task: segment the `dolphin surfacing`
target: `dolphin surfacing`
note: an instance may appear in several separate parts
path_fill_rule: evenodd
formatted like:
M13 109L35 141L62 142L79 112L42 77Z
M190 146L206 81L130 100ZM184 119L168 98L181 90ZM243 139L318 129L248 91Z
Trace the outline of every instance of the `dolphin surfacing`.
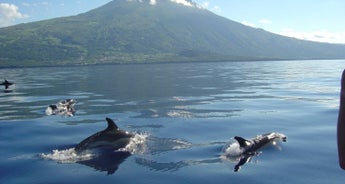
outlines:
M5 90L6 89L10 88L8 87L14 84L13 83L8 81L5 79L4 82L3 81L0 85L4 85L5 86Z
M66 100L62 100L55 104L52 104L47 107L45 111L46 115L61 115L70 116L74 116L74 115L76 111L74 106L76 105L77 101L78 100L72 99L64 99Z
M273 132L270 133L262 134L250 139L246 139L242 137L236 136L234 138L237 142L238 143L233 142L225 146L224 147L222 152L224 153L223 158L232 162L237 162L237 163L234 167L234 171L237 172L240 170L243 165L251 161L253 157L254 157L260 154L259 150L265 146L273 143L276 141L281 141L286 142L287 138L284 134Z
M240 147L242 150L242 154L250 154L254 153L259 149L275 140L280 140L284 142L286 142L287 137L284 134L273 132L269 133L267 133L265 134L259 135L253 138L248 140L238 136L235 136L234 139L239 143Z
M108 118L106 118L106 120L108 124L107 128L92 135L82 141L77 145L75 147L75 151L78 152L82 152L88 150L94 149L98 149L113 150L111 151L117 150L121 148L125 148L128 144L130 140L134 135L128 132L119 129L118 127L112 119Z

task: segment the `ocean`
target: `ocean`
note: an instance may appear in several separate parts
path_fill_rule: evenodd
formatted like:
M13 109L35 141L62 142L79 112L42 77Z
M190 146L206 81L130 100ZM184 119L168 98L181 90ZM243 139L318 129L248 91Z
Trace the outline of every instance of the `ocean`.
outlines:
M0 78L15 83L9 91L0 90L0 183L151 183L266 183L327 183L338 184L345 182L345 171L338 166L336 131L339 104L340 78L345 65L345 60L297 60L293 61L219 62L111 65L0 69ZM74 152L74 147L85 138L106 128L106 117L113 119L120 129L136 134L127 148L128 153L117 150L106 154L78 154ZM287 142L278 141L259 150L235 171L240 158L229 158L224 156L226 147L235 144L234 135L249 139L268 132L277 132L287 136ZM46 115L45 111L48 106L65 99L73 99L77 101L74 115Z

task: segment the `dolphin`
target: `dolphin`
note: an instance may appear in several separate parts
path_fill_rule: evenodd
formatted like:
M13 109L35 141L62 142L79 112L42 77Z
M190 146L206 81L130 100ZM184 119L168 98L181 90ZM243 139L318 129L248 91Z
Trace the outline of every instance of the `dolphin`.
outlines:
M108 124L107 128L94 134L80 142L79 144L75 146L75 151L78 153L88 150L95 149L110 150L114 151L120 149L120 148L124 148L129 144L130 140L134 135L126 131L120 130L113 120L109 118L105 118Z
M4 85L5 86L5 90L6 89L10 88L8 87L14 84L10 82L5 79L6 80L2 83L0 85Z
M258 155L261 153L257 151L263 147L277 140L282 140L280 141L286 142L287 137L284 134L272 132L271 133L267 133L265 134L259 135L251 139L247 139L237 136L233 137L238 143L238 150L235 145L235 147L231 146L233 144L225 146L223 151L225 152L225 158L226 158L231 161L237 161L237 163L234 168L234 172L238 172L243 165L251 161L253 157Z
M242 155L243 154L256 154L258 149L259 149L268 144L271 143L276 140L280 140L284 142L286 142L287 137L284 134L272 132L271 133L267 133L265 134L259 135L253 138L248 140L238 136L235 136L234 139L239 143Z
M67 99L63 100L58 102L59 103L49 105L46 109L45 112L47 115L58 115L56 114L63 115L72 116L74 115L76 111L74 107L77 102L75 99Z

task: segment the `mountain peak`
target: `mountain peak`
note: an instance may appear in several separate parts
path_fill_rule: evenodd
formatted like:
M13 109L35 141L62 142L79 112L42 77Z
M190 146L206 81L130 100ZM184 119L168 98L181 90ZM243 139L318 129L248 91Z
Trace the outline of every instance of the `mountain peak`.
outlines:
M118 63L149 62L194 61L245 60L288 59L334 59L345 58L345 45L340 45L310 42L286 37L270 33L261 29L255 29L227 19L202 8L190 0L114 0L100 7L79 15L23 24L0 29L0 67L17 66L35 66L50 65Z
M168 1L179 4L186 6L193 7L198 7L196 3L190 0L125 0L128 2L132 2L147 3L151 5L157 5L155 4L160 3L164 1Z

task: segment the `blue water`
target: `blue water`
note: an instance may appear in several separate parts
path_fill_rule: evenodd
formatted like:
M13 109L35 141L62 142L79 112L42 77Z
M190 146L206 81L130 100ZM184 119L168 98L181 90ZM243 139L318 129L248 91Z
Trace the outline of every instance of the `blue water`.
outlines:
M338 167L336 140L336 125L338 109L341 72L345 65L344 59L335 61L285 61L235 62L125 65L0 69L0 78L16 83L11 92L0 91L0 183L189 183L343 183L345 179L345 172ZM60 157L69 156L66 152L87 137L106 127L105 117L113 118L121 129L137 134L143 138L131 155L116 153L105 156L91 163L86 161L66 160L61 161ZM238 172L234 172L236 161L221 159L222 150L225 145L232 142L235 135L249 138L272 131L283 133L288 137L287 141L263 148L260 154L241 167ZM77 99L76 113L73 117L45 115L46 106L67 98ZM54 150L59 154L54 156Z

